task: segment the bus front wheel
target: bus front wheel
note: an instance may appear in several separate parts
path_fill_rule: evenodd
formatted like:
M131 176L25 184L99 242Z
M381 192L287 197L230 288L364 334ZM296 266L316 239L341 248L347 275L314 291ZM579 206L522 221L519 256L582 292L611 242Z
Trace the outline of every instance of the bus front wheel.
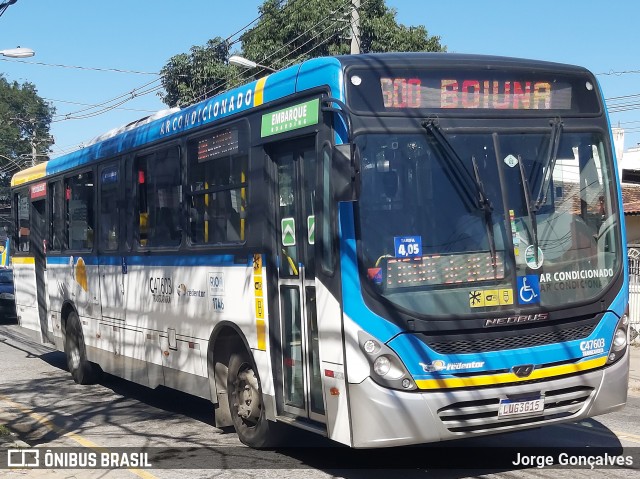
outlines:
M79 384L94 384L99 380L100 372L99 367L87 360L84 339L79 319L75 312L71 312L67 318L65 338L65 353L69 370L75 382Z
M231 415L234 426L241 442L251 447L258 448L270 447L275 445L274 428L275 424L270 424L265 415L261 385L254 365L249 360L247 355L234 353L230 358L228 371L227 386L228 401Z

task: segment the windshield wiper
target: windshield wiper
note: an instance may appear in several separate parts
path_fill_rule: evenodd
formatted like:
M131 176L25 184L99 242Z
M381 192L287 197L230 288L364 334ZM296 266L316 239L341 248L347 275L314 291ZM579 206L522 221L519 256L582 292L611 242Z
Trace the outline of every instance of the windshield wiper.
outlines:
M495 242L495 236L493 228L492 212L493 208L489 200L480 177L478 168L475 156L472 156L472 163L473 167L479 194L479 201L484 212L484 216L488 237L492 262L492 266L495 272L497 268L497 256Z
M491 257L494 270L497 268L497 264L495 242L492 219L492 206L490 201L487 196L481 181L475 157L472 158L475 176L472 176L465 166L462 160L455 150L444 135L440 127L434 119L429 119L422 122L422 126L435 140L452 162L453 167L457 173L456 178L460 181L467 183L467 186L471 185L476 191L478 195L477 201L472 199L475 208L481 209L484 213L484 219L486 224L490 246ZM463 186L462 191L469 196L468 190Z
M478 209L484 209L485 205L488 201L482 191L478 183L477 179L473 177L464 165L463 161L448 141L442 132L440 126L436 123L434 119L429 119L422 122L422 127L435 139L437 143L451 162L449 164L454 170L456 174L455 178L462 183L462 191L473 206ZM470 187L478 193L480 201L477 201L470 193L468 187Z
M535 206L532 205L531 200L531 192L524 168L522 158L518 154L518 164L522 181L527 212L531 225L531 238L534 249L535 266L539 264L538 246L537 225L536 211Z
M547 158L546 163L547 167L537 195L533 210L538 211L541 206L546 202L548 190L557 159L563 123L560 117L558 117L551 121L552 127Z

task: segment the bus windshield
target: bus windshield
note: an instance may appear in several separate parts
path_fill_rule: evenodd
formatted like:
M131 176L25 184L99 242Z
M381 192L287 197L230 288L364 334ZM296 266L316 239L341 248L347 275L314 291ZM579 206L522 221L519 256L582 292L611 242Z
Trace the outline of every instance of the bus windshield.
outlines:
M597 132L567 132L553 127L549 132L443 133L440 137L425 130L407 134L367 134L355 138L362 157L362 190L358 203L359 261L371 287L394 304L411 312L424 315L457 315L468 313L506 310L530 305L548 308L560 308L595 299L607 288L619 268L620 226L618 221L612 162L607 156L603 135Z

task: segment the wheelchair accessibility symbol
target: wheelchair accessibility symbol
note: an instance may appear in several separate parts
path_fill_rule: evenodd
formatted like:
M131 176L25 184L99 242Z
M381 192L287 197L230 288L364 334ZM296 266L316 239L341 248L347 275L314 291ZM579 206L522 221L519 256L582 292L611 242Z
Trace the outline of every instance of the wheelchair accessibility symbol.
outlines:
M519 304L531 304L540 303L540 298L539 277L536 275L517 276L518 298Z

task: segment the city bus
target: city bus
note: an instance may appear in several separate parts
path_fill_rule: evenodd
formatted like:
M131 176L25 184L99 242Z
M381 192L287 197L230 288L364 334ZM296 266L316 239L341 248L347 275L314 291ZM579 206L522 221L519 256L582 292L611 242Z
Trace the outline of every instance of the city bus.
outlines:
M498 433L579 420L622 408L626 402L629 364L628 277L622 204L609 120L598 81L586 68L563 64L502 57L435 53L397 53L314 58L184 108L166 111L105 134L84 148L17 173L12 180L14 234L11 248L20 326L66 353L69 370L77 384L93 383L105 372L153 388L173 388L212 401L217 427L234 427L242 443L258 448L278 444L294 426L355 448L399 446Z

